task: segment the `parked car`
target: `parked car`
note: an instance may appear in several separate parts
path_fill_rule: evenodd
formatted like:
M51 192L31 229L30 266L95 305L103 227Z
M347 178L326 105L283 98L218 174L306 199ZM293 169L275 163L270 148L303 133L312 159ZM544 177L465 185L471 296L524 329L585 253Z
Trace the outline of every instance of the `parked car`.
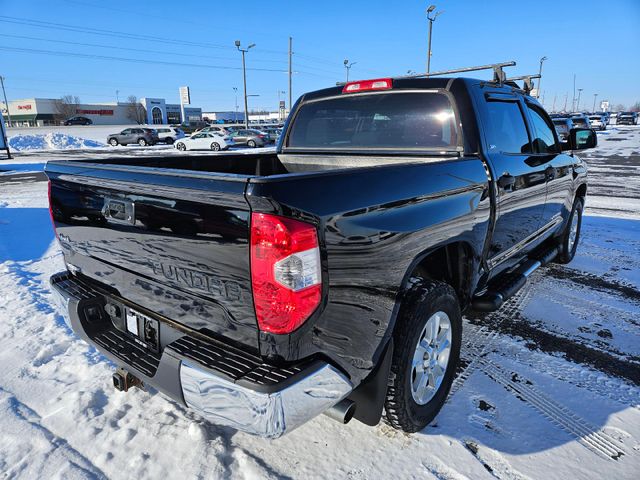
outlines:
M119 133L108 135L107 142L112 146L134 144L138 144L141 146L154 145L160 141L157 133L154 129L146 128L127 128Z
M199 130L208 126L210 125L206 122L202 121L190 121L192 122L182 123L180 126L181 130L186 134L191 134Z
M211 150L216 151L225 150L234 145L234 143L231 137L219 135L215 133L199 132L185 138L181 139L175 143L175 148L182 151L191 150Z
M159 137L159 141L168 144L173 144L177 140L185 137L184 133L181 129L174 127L157 127L155 129Z
M258 147L262 147L266 145L271 142L269 135L261 131L252 129L241 129L231 133L231 137L234 141L236 145L245 145L252 148Z
M616 123L619 125L638 125L638 112L619 112Z
M93 121L90 119L86 117L80 116L75 116L66 120L64 123L65 126L76 125L92 125Z
M219 135L226 136L230 135L231 131L229 130L225 127L218 125L209 125L193 133L215 133Z
M591 114L588 116L591 126L593 129L602 130L606 130L607 120L606 121L606 116L602 114L597 113L595 114Z
M525 284L530 273L549 262L570 263L578 246L587 185L587 165L571 151L595 147L598 135L589 128L571 128L566 145L559 142L550 118L536 99L497 81L436 77L363 80L304 94L297 102L277 151L203 156L178 162L164 156L110 160L104 156L72 161L50 160L46 165L54 226L68 269L50 278L73 331L117 365L112 382L121 391L141 385L159 390L213 423L268 437L278 437L323 412L344 423L354 418L370 426L379 423L384 410L388 424L407 432L421 431L443 407L457 370L462 342L462 312L496 310ZM100 222L86 216L86 204L102 204ZM61 217L58 206L74 215Z
M265 133L268 134L272 142L277 143L282 132L282 130L278 128L272 127L268 127L261 130Z
M573 123L571 118L567 117L557 117L552 119L555 129L561 142L566 142L569 137L571 129L575 127Z
M575 127L586 128L592 128L590 121L588 116L584 114L572 114L571 117L570 117Z

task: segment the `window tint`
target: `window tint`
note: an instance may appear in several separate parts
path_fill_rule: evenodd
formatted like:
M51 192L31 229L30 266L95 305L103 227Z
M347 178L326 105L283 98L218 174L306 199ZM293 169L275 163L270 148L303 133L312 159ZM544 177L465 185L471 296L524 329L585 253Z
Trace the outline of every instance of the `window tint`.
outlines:
M455 150L458 144L458 137L453 109L448 97L443 94L430 92L400 93L345 95L335 98L303 104L296 116L287 146L297 148L330 148L338 150L361 149L388 149Z
M530 117L533 124L533 142L534 152L539 153L556 153L558 152L553 131L553 127L549 125L548 121L542 112L540 112L538 108L532 105L527 105Z
M487 139L490 151L495 152L518 153L531 153L528 134L526 128L523 116L518 102L488 101L487 106L489 113Z
M126 129L122 131L121 134L126 135L131 133L131 129Z

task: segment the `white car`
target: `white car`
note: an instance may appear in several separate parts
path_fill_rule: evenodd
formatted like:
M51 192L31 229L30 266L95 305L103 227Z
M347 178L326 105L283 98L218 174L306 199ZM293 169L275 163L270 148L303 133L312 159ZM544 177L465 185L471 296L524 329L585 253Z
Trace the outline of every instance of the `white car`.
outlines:
M185 137L184 133L181 129L172 127L168 127L160 126L155 129L161 142L169 144L173 144L177 140Z
M599 130L606 130L606 126L607 124L606 120L606 116L602 114L593 114L589 115L589 120L591 124L591 128Z
M175 144L175 148L181 151L192 150L211 150L215 151L226 150L235 143L229 136L223 136L213 133L194 133L192 136L180 139Z

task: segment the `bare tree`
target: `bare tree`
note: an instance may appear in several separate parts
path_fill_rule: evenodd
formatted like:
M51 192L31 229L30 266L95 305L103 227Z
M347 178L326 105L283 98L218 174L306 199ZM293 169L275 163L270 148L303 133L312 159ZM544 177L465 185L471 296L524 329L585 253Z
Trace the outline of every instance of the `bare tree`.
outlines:
M146 119L146 112L144 106L140 103L135 95L130 95L127 99L127 118L139 124L143 124Z
M80 103L80 98L77 96L69 95L65 95L59 99L55 100L54 106L55 112L54 116L57 121L63 121L67 119L76 115L78 107Z
M640 112L640 102L637 102L629 109L633 112Z
M626 110L624 105L622 104L617 104L614 109L614 111L619 112L625 111Z

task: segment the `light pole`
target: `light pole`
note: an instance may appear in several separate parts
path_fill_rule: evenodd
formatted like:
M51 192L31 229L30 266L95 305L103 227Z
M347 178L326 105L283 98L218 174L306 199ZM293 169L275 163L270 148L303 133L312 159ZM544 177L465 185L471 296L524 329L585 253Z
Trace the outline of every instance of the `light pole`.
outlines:
M4 100L7 112L8 124L11 128L12 125L11 118L9 110L9 106L6 95L4 84L4 77L0 75L0 84L3 92Z
M576 112L579 112L579 108L580 102L581 93L583 90L584 89L580 88L578 90L578 95L576 105Z
M235 109L234 122L237 123L238 105L237 93L238 89L237 87L232 87L234 91L235 95Z
M598 95L598 93L596 93L594 94L594 98L592 112L595 113L596 100Z
M345 59L344 62L343 61L346 71L346 82L350 81L349 80L349 72L351 67L357 63L358 62L352 62L350 63L348 59Z
M116 103L119 103L119 90L117 90L115 91L116 95Z
M426 11L427 18L429 21L428 42L427 61L427 77L430 72L430 61L432 52L431 48L432 38L432 32L433 24L437 17L445 12L442 11L436 12L435 14L433 13L436 7L435 5L430 5Z
M545 56L544 56L540 58L539 74L538 85L538 86L536 98L539 98L540 96L541 78L542 74L543 62L547 60L549 58Z
M248 111L247 90L246 75L245 54L252 48L256 46L255 44L251 44L247 47L245 49L241 48L241 43L239 40L235 40L235 45L242 55L243 80L244 90L244 96L245 118L245 128L248 129Z

